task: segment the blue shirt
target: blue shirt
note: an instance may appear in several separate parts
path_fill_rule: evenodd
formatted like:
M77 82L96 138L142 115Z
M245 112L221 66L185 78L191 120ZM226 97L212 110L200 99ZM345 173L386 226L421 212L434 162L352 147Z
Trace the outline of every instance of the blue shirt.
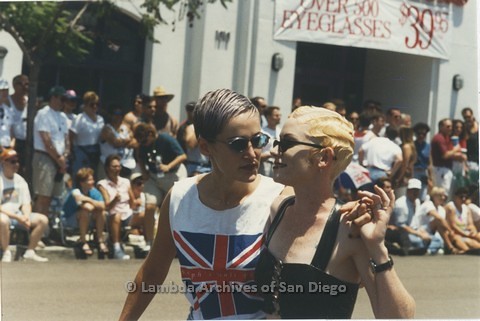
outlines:
M140 157L148 168L149 171L153 173L157 173L156 165L155 161L157 156L161 156L162 161L161 162L166 165L173 161L175 158L186 153L184 151L176 139L170 135L166 133L159 133L157 138L154 143L149 146L141 146L139 151ZM174 168L170 171L174 171L178 168Z
M69 217L75 214L78 210L79 206L76 202L74 196L75 191L82 191L79 189L73 189L68 195L63 207L64 216ZM94 187L93 188L89 190L86 196L87 196L91 198L96 201L104 201L103 197L100 191Z
M424 141L423 143L418 143L420 142L416 141L414 142L417 153L417 160L415 164L414 165L415 170L425 170L427 169L429 164L430 150L430 144Z

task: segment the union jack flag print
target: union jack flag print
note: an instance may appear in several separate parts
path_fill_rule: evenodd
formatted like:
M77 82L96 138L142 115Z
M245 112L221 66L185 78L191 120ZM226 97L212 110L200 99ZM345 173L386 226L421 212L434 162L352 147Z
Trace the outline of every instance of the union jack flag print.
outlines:
M176 245L183 281L187 289L195 288L195 292L186 294L190 297L194 313L201 313L201 317L205 319L222 318L234 315L243 315L254 314L261 310L262 300L255 291L254 274L255 267L263 242L263 235L217 235L198 233L174 231L173 235Z

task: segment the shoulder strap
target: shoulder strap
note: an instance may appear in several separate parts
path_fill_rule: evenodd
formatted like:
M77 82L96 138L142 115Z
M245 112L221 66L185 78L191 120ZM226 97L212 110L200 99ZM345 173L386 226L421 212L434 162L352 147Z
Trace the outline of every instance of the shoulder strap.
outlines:
M265 244L267 247L273 234L281 220L287 208L293 204L294 204L295 200L295 196L291 195L293 196L288 197L280 204L279 209L276 216L274 218L267 232Z
M339 210L341 205L337 200L329 216L316 251L312 261L311 265L317 267L324 272L329 262L331 257L338 232L338 230L340 223L340 214Z

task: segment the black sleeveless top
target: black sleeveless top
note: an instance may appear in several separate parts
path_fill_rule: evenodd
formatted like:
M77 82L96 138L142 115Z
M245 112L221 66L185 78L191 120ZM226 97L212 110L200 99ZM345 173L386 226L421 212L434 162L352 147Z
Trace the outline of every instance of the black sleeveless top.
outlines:
M281 220L288 206L292 205L295 201L295 197L290 197L283 202L267 233L265 245L256 267L255 276L258 291L264 298L264 305L263 310L267 313L278 312L281 318L304 319L346 319L351 317L357 297L358 285L342 281L324 272L330 260L338 231L340 220L339 205L336 203L328 219L311 264L284 263L274 257L268 250L269 243L274 232Z

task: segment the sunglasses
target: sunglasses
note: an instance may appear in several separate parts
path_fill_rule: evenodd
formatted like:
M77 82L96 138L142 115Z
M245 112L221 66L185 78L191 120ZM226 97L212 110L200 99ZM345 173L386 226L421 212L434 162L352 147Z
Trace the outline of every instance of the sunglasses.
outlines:
M254 149L259 149L264 147L268 144L269 140L269 136L263 133L259 133L250 138L242 137L236 137L232 138L225 142L221 141L218 142L226 143L229 147L231 149L236 152L241 153L248 149L249 141Z
M273 147L279 146L278 147L279 151L282 153L286 152L288 149L297 145L303 145L313 147L320 149L323 149L324 147L320 145L316 144L303 142L288 140L275 140L273 143Z
M144 185L144 182L140 180L141 181L136 181L132 184L136 186L140 186Z
M12 160L8 160L7 162L13 165L14 165L19 163L19 160L18 159L14 159Z

